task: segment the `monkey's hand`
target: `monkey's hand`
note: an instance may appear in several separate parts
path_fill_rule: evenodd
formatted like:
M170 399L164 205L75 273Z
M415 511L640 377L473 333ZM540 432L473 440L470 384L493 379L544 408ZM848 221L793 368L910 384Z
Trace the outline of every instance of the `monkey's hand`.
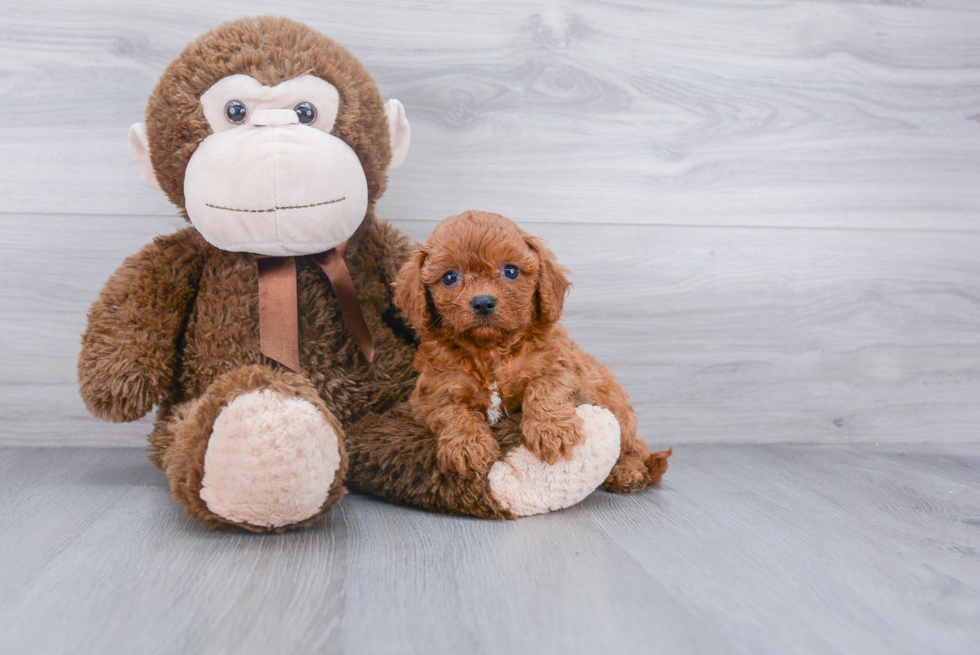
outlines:
M156 240L124 263L106 283L90 311L78 363L80 393L87 407L95 416L114 422L133 421L145 415L172 384L177 358L176 348L196 289L200 266L195 240L185 230Z
M80 394L86 406L94 416L113 422L125 422L137 420L149 412L165 390L173 374L167 365L168 361L159 358L155 360L139 347L133 333L121 330L115 333L104 330L114 321L91 315L89 329L86 333L78 368Z

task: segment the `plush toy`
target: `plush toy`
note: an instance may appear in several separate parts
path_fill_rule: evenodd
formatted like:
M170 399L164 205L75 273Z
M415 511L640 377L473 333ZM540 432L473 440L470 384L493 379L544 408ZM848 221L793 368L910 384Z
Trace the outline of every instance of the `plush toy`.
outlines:
M548 466L521 446L519 417L505 417L493 428L501 453L488 472L467 475L438 469L434 435L413 421L406 402L415 384L416 335L393 302L391 284L411 249L401 233L376 219L373 207L384 191L387 172L404 160L410 131L402 106L394 99L385 104L370 74L346 49L308 27L289 20L266 17L229 22L199 37L165 70L148 103L145 122L130 129L129 151L146 183L163 190L191 226L158 239L127 260L107 282L89 314L78 365L81 395L92 414L113 421L133 421L158 406L151 442L151 460L168 475L174 497L192 517L213 528L280 531L310 523L335 506L348 486L397 502L445 512L495 518L510 518L573 505L601 484L619 453L619 426L606 410L583 408L583 442L569 458Z

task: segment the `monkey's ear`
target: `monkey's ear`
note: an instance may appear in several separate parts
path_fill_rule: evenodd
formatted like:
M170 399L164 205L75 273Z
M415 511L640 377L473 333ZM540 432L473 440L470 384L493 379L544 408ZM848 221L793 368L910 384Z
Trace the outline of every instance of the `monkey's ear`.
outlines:
M395 288L394 304L405 313L411 326L421 335L426 333L430 328L432 320L432 314L427 290L421 278L421 270L426 257L425 245L420 243L411 257L401 268L394 284Z
M149 147L144 123L136 123L131 126L129 134L128 145L129 152L131 159L136 165L142 180L148 186L160 190L161 188L154 174L151 161Z
M392 157L388 170L396 170L404 161L408 151L411 135L411 130L402 103L394 98L385 102L385 112L387 117Z
M539 318L543 323L549 324L557 322L560 318L566 293L571 284L567 278L568 270L558 264L555 256L542 240L537 237L525 234L525 240L528 246L537 254L540 265L536 292L538 304Z

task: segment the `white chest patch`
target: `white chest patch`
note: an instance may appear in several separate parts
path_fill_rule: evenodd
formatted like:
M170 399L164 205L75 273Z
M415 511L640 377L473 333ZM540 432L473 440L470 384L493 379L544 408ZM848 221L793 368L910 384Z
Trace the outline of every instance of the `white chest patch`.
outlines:
M497 391L498 384L494 382L488 386L488 391L490 391L490 397L491 405L487 410L487 421L490 426L495 426L503 414L502 405L502 400L500 395Z

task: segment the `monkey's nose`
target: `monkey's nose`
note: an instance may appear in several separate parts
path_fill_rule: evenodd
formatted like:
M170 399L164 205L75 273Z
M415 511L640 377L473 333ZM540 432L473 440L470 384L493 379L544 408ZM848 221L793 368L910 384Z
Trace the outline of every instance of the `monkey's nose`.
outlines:
M472 299L471 306L474 312L475 313L480 316L488 316L494 312L496 305L496 298L490 295L480 295Z
M253 126L283 126L299 123L298 115L294 110L286 109L258 109L253 112L249 121Z

